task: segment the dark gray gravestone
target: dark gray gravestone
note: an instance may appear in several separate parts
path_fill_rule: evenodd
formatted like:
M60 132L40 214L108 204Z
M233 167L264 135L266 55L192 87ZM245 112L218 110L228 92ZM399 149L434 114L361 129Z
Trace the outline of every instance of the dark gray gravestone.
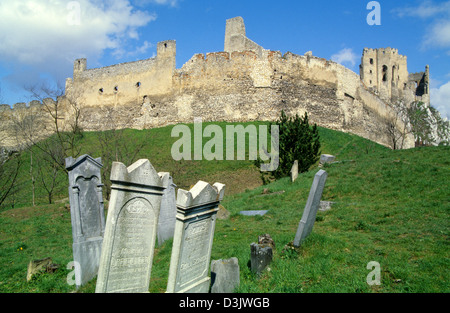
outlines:
M176 199L175 190L176 186L173 182L173 180L169 173L161 172L157 175L159 175L165 188L161 201L160 213L159 215L157 237L158 235L158 245L162 245L167 239L173 238L176 220Z
M96 288L96 293L111 292L148 292L154 251L160 206L164 188L158 174L148 160L142 158L127 168L123 163L113 162L110 179L112 183L104 238Z
M239 286L240 282L240 271L237 257L233 257L225 260L213 260L211 263L211 293L231 293Z
M101 176L100 170L102 167L101 158L94 159L88 155L83 155L74 160L71 156L65 160L69 178L69 193L71 217L73 241L73 253L75 268L75 283L77 287L81 286L97 275L105 226L104 208L103 204Z
M273 255L273 251L271 246L269 245L253 243L250 245L251 249L251 271L257 274L259 274L271 263Z
M320 201L326 181L327 175L326 171L320 169L316 174L305 206L303 214L298 226L294 241L294 246L299 247L302 241L311 233L316 217L320 205Z

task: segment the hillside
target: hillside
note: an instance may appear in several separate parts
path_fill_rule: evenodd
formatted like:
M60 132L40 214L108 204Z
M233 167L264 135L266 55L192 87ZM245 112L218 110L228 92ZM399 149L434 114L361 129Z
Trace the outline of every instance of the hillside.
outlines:
M231 213L230 219L217 221L212 254L212 259L235 257L239 259L241 283L238 292L449 292L449 236L450 188L448 179L450 172L449 147L428 147L393 151L356 136L320 128L322 152L336 155L339 162L323 168L329 173L322 199L335 202L329 211L319 213L312 233L299 250L283 248L294 238L317 166L300 175L294 184L287 177L262 187L258 170L248 161L172 161L169 148L176 139L170 137L171 126L149 131L127 131L127 140L134 143L151 138L140 154L149 159L157 170L171 172L178 187L187 188L200 179L210 182L219 181L227 185L223 206ZM70 272L65 266L72 260L70 212L66 208L67 177L62 177L55 198L62 200L55 204L45 204L45 192L40 191L38 206L30 207L30 194L24 166L22 183L26 186L18 194L14 209L5 206L0 214L0 292L70 292L76 290L66 282ZM250 257L250 243L256 242L259 234L269 233L275 241L276 247L270 269L258 278L249 271L248 264ZM150 292L165 292L172 242L167 242L155 252ZM61 267L54 273L41 274L30 282L25 282L28 261L50 257ZM369 286L365 280L370 271L365 267L372 260L381 264L381 286ZM97 157L95 133L87 133L83 139L83 152ZM239 211L252 209L270 210L264 217L248 217L239 215ZM94 292L95 280L81 288L80 292ZM271 192L285 191L274 195L262 195L265 187Z

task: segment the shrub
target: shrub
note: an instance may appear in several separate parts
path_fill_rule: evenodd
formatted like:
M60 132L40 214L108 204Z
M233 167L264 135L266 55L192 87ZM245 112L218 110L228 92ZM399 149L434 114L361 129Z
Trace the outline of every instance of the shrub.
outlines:
M279 119L275 124L279 126L279 166L274 172L261 172L263 183L267 183L272 178L277 179L288 176L295 160L297 160L299 173L308 171L310 167L318 161L320 153L320 145L318 129L316 124L310 127L307 112L300 118L297 113L294 117L288 117L283 110ZM262 161L259 158L254 164L259 167Z

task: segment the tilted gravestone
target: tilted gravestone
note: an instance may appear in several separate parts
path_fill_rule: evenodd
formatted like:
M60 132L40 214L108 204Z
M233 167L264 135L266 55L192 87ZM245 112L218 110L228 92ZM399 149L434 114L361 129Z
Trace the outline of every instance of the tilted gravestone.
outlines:
M148 292L154 251L160 206L164 189L161 179L149 161L142 158L127 168L122 163L113 162L110 179L112 183L106 226L96 288L96 292Z
M194 292L203 293L208 292L210 284L210 278L208 275L216 218L218 207L224 195L225 185L216 182L213 186L200 180L190 191L179 189L177 195L177 209L176 222L169 273L167 289L167 293L175 293Z
M75 268L75 284L78 287L86 283L97 275L105 226L105 220L100 169L102 169L101 158L94 159L88 155L83 155L75 159L71 157L65 159L69 180L69 194L71 218L73 242L73 253Z
M294 241L294 246L299 247L302 241L311 233L316 217L320 205L320 201L323 191L327 177L327 173L323 170L319 170L316 174L314 178L313 182L304 210L303 214L298 226Z
M211 261L211 293L231 293L239 286L240 282L240 271L237 257L232 257L232 258L224 260L223 259Z
M160 172L159 175L165 188L161 201L160 213L158 223L158 229L157 233L158 239L158 245L162 245L165 241L173 237L175 228L176 216L176 199L175 190L176 186L173 182L173 180L169 173L164 172Z

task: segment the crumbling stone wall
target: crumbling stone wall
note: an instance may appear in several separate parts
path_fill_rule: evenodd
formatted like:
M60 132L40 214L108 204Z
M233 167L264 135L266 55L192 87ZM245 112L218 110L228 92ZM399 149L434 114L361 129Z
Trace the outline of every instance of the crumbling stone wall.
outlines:
M172 40L158 43L157 56L150 59L87 70L86 59L75 60L73 79L67 79L65 96L59 99L68 108L75 103L80 110L80 123L84 130L104 130L114 128L129 128L144 129L180 123L192 123L195 117L201 117L203 121L219 121L240 122L258 120L277 120L282 109L288 114L303 114L307 112L312 122L324 127L356 134L387 146L392 143L386 130L387 124L396 114L378 92L364 83L359 75L337 63L314 56L310 53L302 55L265 50L246 37L242 18L236 18L227 21L224 51L205 54L196 54L179 69L175 69L176 43ZM408 134L403 148L414 147L414 138ZM64 118L69 121L72 115L68 109ZM400 123L397 127L403 131L404 125Z

